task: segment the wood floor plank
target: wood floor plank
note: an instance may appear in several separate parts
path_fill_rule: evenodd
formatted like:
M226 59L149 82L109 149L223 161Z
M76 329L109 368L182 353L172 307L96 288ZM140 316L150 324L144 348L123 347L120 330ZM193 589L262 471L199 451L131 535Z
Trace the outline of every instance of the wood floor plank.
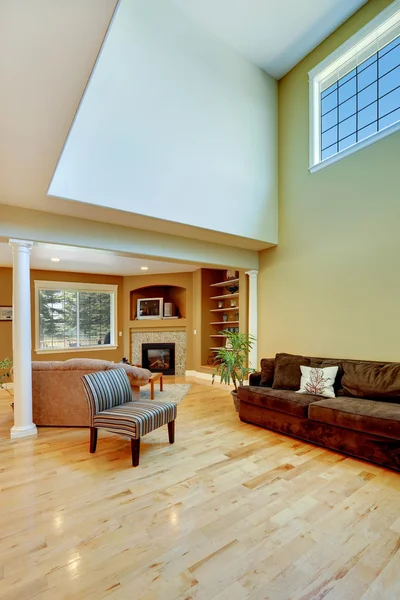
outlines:
M166 427L151 433L142 440L140 467L131 468L129 442L120 437L101 431L95 455L89 453L87 429L40 428L38 437L9 440L12 417L9 395L0 391L0 599L5 600L133 600L265 600L400 600L400 475L385 469L239 421L228 388L191 379L192 387L178 410L175 445L169 445ZM166 378L166 385L184 380L179 378Z

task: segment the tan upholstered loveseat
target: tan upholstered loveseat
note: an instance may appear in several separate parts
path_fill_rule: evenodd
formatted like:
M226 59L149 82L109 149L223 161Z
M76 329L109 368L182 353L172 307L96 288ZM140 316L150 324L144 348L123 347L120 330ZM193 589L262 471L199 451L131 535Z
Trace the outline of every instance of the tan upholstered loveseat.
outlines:
M90 426L88 406L81 378L83 375L110 369L123 368L127 372L132 390L132 399L139 399L140 393L140 387L148 383L151 374L148 370L124 364L94 359L71 359L64 362L60 361L37 361L32 363L33 411L33 420L36 425L43 426Z

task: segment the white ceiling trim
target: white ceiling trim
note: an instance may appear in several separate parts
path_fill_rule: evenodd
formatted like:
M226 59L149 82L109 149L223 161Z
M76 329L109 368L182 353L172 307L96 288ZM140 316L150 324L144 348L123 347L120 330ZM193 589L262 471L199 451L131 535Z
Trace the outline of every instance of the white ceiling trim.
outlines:
M49 244L35 244L31 251L31 268L37 270L47 270L65 272L71 272L122 276L147 275L170 273L191 272L199 269L197 265L160 261L149 260L145 258L122 256L116 253L91 249ZM6 243L0 243L0 267L12 267L12 256L11 247ZM53 262L51 258L60 258L59 262ZM142 265L149 268L145 271L141 270Z

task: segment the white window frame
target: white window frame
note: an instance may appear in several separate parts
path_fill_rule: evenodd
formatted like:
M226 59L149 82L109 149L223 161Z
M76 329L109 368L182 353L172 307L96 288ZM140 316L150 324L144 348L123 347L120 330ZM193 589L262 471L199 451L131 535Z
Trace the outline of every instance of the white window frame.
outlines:
M346 157L395 132L400 130L400 121L393 124L381 130L328 158L321 161L321 82L340 70L344 65L354 59L389 30L400 24L400 0L396 0L370 22L313 69L309 72L310 114L310 164L309 171L313 173Z
M95 351L115 350L119 347L116 342L117 338L118 318L117 312L118 300L118 285L81 283L73 282L45 281L35 280L34 284L35 292L35 352L38 354L46 354ZM63 290L85 292L90 292L97 291L111 294L111 312L113 316L111 320L110 339L111 344L69 348L45 349L40 349L40 339L39 290Z

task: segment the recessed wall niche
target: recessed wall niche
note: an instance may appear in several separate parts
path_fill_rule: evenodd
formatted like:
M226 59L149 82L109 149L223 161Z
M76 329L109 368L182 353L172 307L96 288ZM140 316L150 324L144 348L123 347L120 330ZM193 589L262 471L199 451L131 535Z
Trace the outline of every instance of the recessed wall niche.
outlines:
M181 318L186 318L186 289L182 287L169 285L157 286L151 285L153 286L144 286L131 291L130 294L130 319L134 321L137 317L137 300L145 298L163 298L164 304L167 302L171 302L175 307L177 316Z

